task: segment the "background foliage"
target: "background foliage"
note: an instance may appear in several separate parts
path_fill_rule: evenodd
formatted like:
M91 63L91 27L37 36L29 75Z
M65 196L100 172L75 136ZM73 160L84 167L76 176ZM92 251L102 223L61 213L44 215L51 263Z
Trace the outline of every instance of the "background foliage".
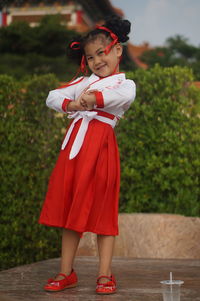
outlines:
M159 63L162 67L181 66L186 66L192 69L196 80L200 80L200 47L193 46L189 43L188 39L180 35L176 35L167 39L164 46L155 47L152 49L144 52L141 56L141 60L147 64L149 69Z
M70 30L63 25L62 26L60 14L52 16L47 15L43 18L38 26L34 27L30 27L28 23L24 22L15 22L6 27L0 27L0 53L1 57L0 74L5 74L14 76L15 78L23 80L27 75L53 73L57 76L60 81L68 81L75 75L78 67L73 61L67 57L67 44L78 34L74 31ZM147 64L148 68L152 68L157 63L164 67L181 66L185 66L192 69L196 80L200 80L200 47L193 46L189 43L188 39L180 35L169 37L166 41L164 46L155 47L143 53L140 59ZM132 71L137 69L137 65L130 59L126 46L124 45L123 58L120 64L122 71Z
M1 180L1 193L0 214L1 218L0 231L0 258L1 268L6 268L25 263L36 261L49 256L56 256L59 251L59 231L40 226L37 222L42 199L44 198L48 178L59 150L61 131L64 124L66 124L65 120L46 108L45 99L49 90L58 86L58 80L52 75L35 76L30 80L20 83L11 77L1 74L0 79L1 115L1 168L0 172Z
M193 77L190 69L177 67L171 68L162 68L157 66L147 71L138 70L134 73L129 73L128 77L135 80L137 87L137 97L131 109L126 113L126 117L117 129L119 142L121 153L122 176L121 195L121 210L128 212L149 212L176 213L185 215L196 216L200 216L200 105L200 91L196 87L192 86Z
M1 57L0 74L4 74L11 75L18 79L24 79L27 75L53 73L62 81L68 81L74 76L78 68L78 66L71 59L67 57L67 46L72 39L77 36L76 32L68 29L63 25L61 23L60 15L56 15L52 16L48 15L44 17L39 25L35 27L31 27L27 22L15 22L6 27L0 27L0 51ZM121 66L123 70L132 70L136 68L134 63L130 60L125 47Z
M192 85L193 77L189 69L180 67L164 68L157 66L148 71L140 70L128 73L128 77L134 79L137 85L137 98L116 129L121 156L121 190L120 211L125 212L157 212L174 213L192 216L200 216L200 91ZM53 74L47 75L35 76L22 82L6 75L0 75L0 85L1 139L0 143L1 167L0 171L1 181L1 192L0 212L1 216L0 233L0 256L1 268L5 269L17 265L59 256L60 252L60 230L43 226L37 223L47 186L49 176L57 158L67 123L65 115L52 111L45 106L45 99L49 91L58 86L58 81Z
M24 22L15 22L8 26L0 28L0 50L1 58L0 73L14 76L18 79L22 79L28 75L38 74L54 73L58 76L60 80L69 80L72 76L77 68L77 66L67 58L66 53L67 45L74 35L78 35L74 31L68 30L65 26L61 25L60 15L51 16L47 16L44 17L39 25L35 27L30 27L28 23Z

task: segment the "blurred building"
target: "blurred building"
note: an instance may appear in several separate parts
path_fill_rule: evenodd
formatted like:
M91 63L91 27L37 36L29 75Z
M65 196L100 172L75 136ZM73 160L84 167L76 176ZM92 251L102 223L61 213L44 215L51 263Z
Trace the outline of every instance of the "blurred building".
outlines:
M152 49L148 43L146 42L140 45L136 45L129 43L128 44L128 51L130 58L134 61L137 66L143 69L147 69L148 67L148 65L141 61L140 58L140 57L144 52Z
M102 0L98 1L92 0L73 0L75 1L67 0L12 0L4 0L0 7L1 13L1 25L6 26L10 24L15 21L24 21L28 22L31 26L35 26L39 23L43 16L48 15L54 15L58 14L61 15L62 23L72 29L82 32L86 31L97 23L102 21L106 16L111 15L118 15L123 16L123 12L119 9L114 8L111 4L109 0Z

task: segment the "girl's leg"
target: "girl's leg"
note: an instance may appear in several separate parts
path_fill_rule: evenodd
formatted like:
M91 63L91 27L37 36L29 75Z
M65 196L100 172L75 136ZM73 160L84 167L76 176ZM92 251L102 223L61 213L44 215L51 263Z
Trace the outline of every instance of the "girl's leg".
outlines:
M67 275L70 275L71 271L72 270L75 256L79 244L80 238L80 236L78 232L68 229L63 229L62 238L62 243L61 262L61 266L60 273L63 273ZM56 280L59 280L63 278L62 276L58 276L57 275Z
M115 236L101 235L97 235L97 240L99 255L99 276L105 275L103 276L111 276L111 268L113 252L114 250ZM109 280L103 279L102 278L102 282L106 282Z

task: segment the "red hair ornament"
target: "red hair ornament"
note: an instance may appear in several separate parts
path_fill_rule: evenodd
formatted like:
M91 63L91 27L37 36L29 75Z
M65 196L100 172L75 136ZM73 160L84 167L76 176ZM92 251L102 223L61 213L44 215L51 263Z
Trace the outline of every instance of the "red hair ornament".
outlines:
M114 33L108 28L104 26L101 26L97 25L96 28L102 30L107 31L110 35L110 36L113 40L108 44L104 51L104 52L106 55L109 54L109 53L114 45L118 43L119 41L117 35ZM121 56L119 61L116 66L112 74L115 74L119 64L120 64L122 57L123 56Z
M71 80L64 85L63 85L59 87L58 88L58 89L65 88L72 85L74 84L72 82L77 78L80 73L81 72L86 75L88 72L86 64L85 56L83 54L82 56L80 66L77 71L75 75ZM80 42L76 41L75 41L70 44L70 48L74 50L74 51L79 50L80 50L81 46L80 48ZM77 82L77 83L81 81L82 79L83 81L83 77Z
M97 25L96 28L107 32L109 33L112 40L107 46L104 51L104 52L107 56L111 50L112 46L113 46L118 43L118 38L116 34L114 33L108 28L104 26L101 26ZM59 87L60 88L66 87L71 85L72 82L76 79L80 72L81 72L86 75L87 75L88 71L87 68L85 55L82 55L80 66L77 71L76 74L66 85ZM81 49L80 44L80 43L81 42L75 41L70 44L70 48L76 51ZM115 73L116 70L119 63L118 63L113 73ZM121 57L120 60L121 62Z
M118 43L118 38L116 34L114 33L108 28L104 26L101 26L97 25L96 28L102 30L106 31L111 35L109 36L113 39L107 47L105 48L104 53L107 55L111 50L112 46L113 46Z
M108 28L104 26L101 26L97 25L96 28L107 32L111 35L110 36L112 39L111 43L108 44L104 51L104 53L107 55L111 50L112 46L114 46L117 42L118 44L118 38L116 34L114 33ZM82 55L79 71L78 69L78 75L81 72L87 74L88 70L87 71L86 60L85 55ZM70 48L76 51L76 50L80 50L80 42L76 41L75 41L70 44Z
M87 74L87 69L85 57L83 54L82 56L79 71L78 69L79 73L78 71L79 74L81 70L82 74L83 73ZM70 48L76 51L76 50L80 50L81 46L80 48L80 42L77 42L75 41L70 44Z

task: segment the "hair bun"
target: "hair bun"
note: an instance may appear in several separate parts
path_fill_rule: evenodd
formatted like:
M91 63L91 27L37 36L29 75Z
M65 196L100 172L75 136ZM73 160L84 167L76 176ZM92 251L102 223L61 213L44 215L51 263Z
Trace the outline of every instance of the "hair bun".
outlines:
M112 16L107 18L105 23L104 26L108 28L112 31L118 36L119 42L125 42L129 40L128 34L130 33L131 25L131 24L128 20L124 20L117 16Z

